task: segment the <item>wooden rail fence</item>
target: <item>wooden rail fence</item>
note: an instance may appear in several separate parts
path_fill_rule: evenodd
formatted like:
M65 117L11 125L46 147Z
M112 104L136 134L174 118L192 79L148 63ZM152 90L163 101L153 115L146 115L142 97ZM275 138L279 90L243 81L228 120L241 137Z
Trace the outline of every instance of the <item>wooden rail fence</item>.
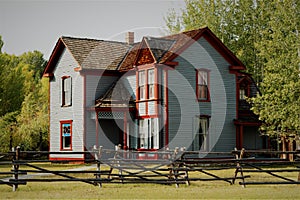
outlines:
M4 172L0 171L0 185L4 184L12 187L15 192L20 185L25 185L29 182L60 182L64 181L71 182L78 181L100 187L104 184L115 183L119 183L123 184L134 183L173 184L177 187L181 184L190 185L191 182L198 181L223 181L232 186L238 179L241 186L260 184L300 184L300 170L299 151L288 152L272 151L252 151L243 149L239 150L235 149L230 152L203 152L187 151L183 148L180 149L159 151L127 151L119 149L113 150L108 150L101 147L89 151L81 152L43 152L21 151L18 147L7 153L0 153L0 165L12 165L11 171ZM83 161L93 164L91 168L64 170L50 170L40 166L36 163L52 163L57 161L46 159L36 159L42 156L48 156L52 154L78 154L85 155L86 159ZM264 173L273 178L269 180L260 180L252 179L251 174ZM280 174L284 172L298 172L298 177L291 178ZM292 161L280 158L284 154L292 155L296 159ZM221 176L215 171L228 169L228 176ZM58 162L74 162L74 159L70 160L61 160ZM45 175L55 175L53 176L43 176Z

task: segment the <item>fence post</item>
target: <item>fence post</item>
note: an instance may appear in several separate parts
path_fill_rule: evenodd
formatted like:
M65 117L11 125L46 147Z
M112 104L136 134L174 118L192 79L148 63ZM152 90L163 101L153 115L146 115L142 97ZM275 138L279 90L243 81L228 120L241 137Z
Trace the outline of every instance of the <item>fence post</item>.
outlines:
M19 164L15 164L17 163L15 162L19 160L20 151L20 147L18 145L15 150L15 148L12 148L13 153L14 151L13 162L13 173L14 171L13 177L14 181L13 185L12 189L13 187L13 191L16 191L18 187L18 182L17 184L18 178L18 174Z

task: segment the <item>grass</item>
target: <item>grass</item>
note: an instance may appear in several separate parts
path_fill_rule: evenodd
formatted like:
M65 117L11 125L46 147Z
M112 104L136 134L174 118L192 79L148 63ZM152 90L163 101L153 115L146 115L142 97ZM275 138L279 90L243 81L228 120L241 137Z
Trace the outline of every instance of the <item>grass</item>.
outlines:
M223 181L202 182L192 182L190 186L182 185L178 188L173 185L138 184L103 184L102 188L88 184L76 182L55 182L47 183L41 182L27 183L27 185L20 185L16 192L12 192L12 188L6 185L0 185L0 198L5 199L300 199L300 185L251 185L244 188L237 183L235 185L231 185ZM279 180L264 173L250 173L251 177L250 180ZM215 174L224 177L228 177L234 175L234 170L211 171ZM79 167L75 165L55 165L51 167L48 164L47 168L58 169L62 169ZM298 174L297 172L288 173L279 173L296 181ZM192 173L190 176L199 177L199 174ZM0 171L4 170L4 167L0 167ZM206 175L201 175L201 177L206 177ZM243 175L248 175L248 173Z

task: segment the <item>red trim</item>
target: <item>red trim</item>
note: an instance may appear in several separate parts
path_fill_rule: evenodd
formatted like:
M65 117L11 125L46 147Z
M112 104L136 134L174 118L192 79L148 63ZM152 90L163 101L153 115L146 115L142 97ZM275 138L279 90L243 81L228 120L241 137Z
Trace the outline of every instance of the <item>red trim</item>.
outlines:
M242 125L238 127L240 128L239 132L239 146L240 148L238 149L242 149L243 147L243 133L244 135L243 130L243 126Z
M240 87L239 89L238 79L238 75L239 74L235 73L236 87L236 119L239 119L239 91Z
M251 126L261 126L262 122L259 121L255 122L245 122L247 121L243 122L236 120L234 120L234 124L236 125Z
M155 115L146 115L138 116L137 119L141 119L154 118L160 118L161 116L157 114Z
M154 99L158 99L160 98L159 95L159 78L158 69L156 66L154 69ZM158 106L159 104L157 100L155 103L155 113L158 114L159 114L159 106Z
M164 64L170 66L170 67L174 67L178 65L179 63L180 62L172 61L168 61L164 62Z
M165 96L164 94L165 102L165 147L168 147L169 141L169 120L168 105L169 101L168 103L168 70L166 70L168 69L164 70L164 90Z
M51 99L49 98L51 98L50 94L51 88L50 79L48 82L48 89L49 87L48 92L48 121L49 119L48 124L49 122L48 130L48 134L49 132L48 137L48 148L50 152L51 144L51 139L50 134L51 136L51 132L50 129L51 131L50 125L51 127L50 121L51 123L51 117L50 113L51 115L50 109L50 105Z
M72 130L73 128L72 126L73 120L61 120L60 123L60 150L63 151L72 151L72 140L73 134ZM66 149L67 148L63 148L62 137L62 132L63 134L62 129L63 131L62 125L64 124L70 124L70 148Z
M124 127L123 140L123 149L126 150L128 149L127 138L127 115L125 111L124 113L124 121L123 119L124 123Z
M236 148L239 149L240 149L240 143L239 145L240 137L240 130L239 126L236 126Z
M199 40L202 36L203 37L215 48L216 52L217 50L231 65L235 66L239 66L244 70L246 69L245 65L233 54L211 30L207 27L200 29L198 33L181 47L180 49L175 52L169 57L165 63L169 62L167 61L172 61L195 42Z
M229 70L244 70L246 69L242 66L235 66L231 65L230 67L229 65Z
M82 132L83 138L83 151L85 150L86 142L86 111L87 113L86 108L86 76L82 76L83 78L82 77L83 85L83 106L82 104L83 108L83 134Z
M74 161L83 161L86 159L82 158L75 158L71 157L73 158L61 157L50 157L49 160L54 161L63 161L67 160Z
M96 111L95 110L96 114L96 119L95 117L96 121L96 145L98 148L99 144L99 123L98 112Z
M145 95L145 99L149 100L147 99L149 99L149 92L148 87L149 89L148 78L148 70L150 69L146 69L144 70L145 74L144 72L145 76L145 86L144 90L146 91L144 91ZM148 102L147 100L145 103L145 112L147 116L148 113Z
M62 38L59 38L55 46L53 51L52 52L48 62L44 70L43 75L44 77L48 77L55 74L52 73L61 55L61 54L65 48L65 46L63 42L62 43Z
M231 65L240 67L240 70L246 70L246 68L244 64L225 46L222 42L209 28L205 28L205 33L204 31L203 37L219 52Z

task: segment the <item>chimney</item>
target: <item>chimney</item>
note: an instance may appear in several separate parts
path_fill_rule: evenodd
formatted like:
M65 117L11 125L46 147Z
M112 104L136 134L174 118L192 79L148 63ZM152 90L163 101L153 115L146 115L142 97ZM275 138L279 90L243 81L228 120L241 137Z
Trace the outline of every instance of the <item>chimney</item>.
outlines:
M129 44L133 44L134 42L134 32L127 32L126 35L126 43Z

